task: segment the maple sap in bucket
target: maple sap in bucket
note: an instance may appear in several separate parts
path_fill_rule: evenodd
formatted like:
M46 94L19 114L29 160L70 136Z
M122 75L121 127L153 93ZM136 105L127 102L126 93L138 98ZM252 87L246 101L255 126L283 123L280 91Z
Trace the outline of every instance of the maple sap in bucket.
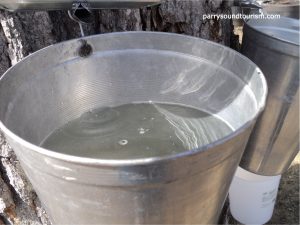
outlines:
M232 130L227 123L220 118L191 107L176 104L154 103L144 103L126 104L114 107L104 107L88 111L76 119L69 122L53 132L43 141L42 146L55 151L67 154L84 157L110 159L125 159L153 157L176 154L188 150L193 150L222 138L230 133Z

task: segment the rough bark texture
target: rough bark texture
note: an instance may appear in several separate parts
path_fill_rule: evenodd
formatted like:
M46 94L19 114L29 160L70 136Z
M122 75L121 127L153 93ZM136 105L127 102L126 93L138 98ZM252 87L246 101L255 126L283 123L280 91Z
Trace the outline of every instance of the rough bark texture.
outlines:
M230 9L226 5L222 0L166 0L159 6L149 8L124 10L100 10L94 12L95 20L93 24L83 26L86 35L109 32L142 30L151 31L158 31L182 33L212 40L227 45L232 44L232 30L231 21L227 20L220 21L216 20L202 20L202 15L206 13L228 13ZM78 24L70 19L65 11L40 12L19 12L15 13L0 11L0 75L6 70L26 56L35 51L49 45L62 41L74 38L80 37L80 30ZM41 207L39 200L22 170L18 161L12 150L6 142L3 135L0 132L0 224L4 223L11 224L50 224L45 212Z

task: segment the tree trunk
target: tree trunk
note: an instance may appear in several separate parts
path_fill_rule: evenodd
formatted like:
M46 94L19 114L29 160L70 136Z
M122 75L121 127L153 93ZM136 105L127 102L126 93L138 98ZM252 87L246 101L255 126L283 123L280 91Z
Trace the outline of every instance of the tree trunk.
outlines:
M110 32L142 30L147 31L157 31L181 33L211 40L228 46L236 41L232 34L233 29L230 20L203 20L202 15L206 13L229 13L230 9L223 0L166 0L159 6L140 9L108 10L99 10L94 12L95 20L93 24L85 25L84 30L86 35ZM1 54L0 59L0 75L23 58L33 52L46 46L69 39L80 37L80 30L78 24L70 19L65 11L37 12L21 12L13 13L4 11L0 11L0 50ZM0 132L0 224L50 224L46 214L40 204L39 200L22 170L18 161L12 150L6 142L3 135Z

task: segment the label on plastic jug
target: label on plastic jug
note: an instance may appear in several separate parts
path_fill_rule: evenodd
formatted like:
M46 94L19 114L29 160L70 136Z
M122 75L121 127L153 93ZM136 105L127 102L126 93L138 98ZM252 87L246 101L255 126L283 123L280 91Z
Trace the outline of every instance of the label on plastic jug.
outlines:
M276 200L277 193L277 189L273 189L273 190L265 192L262 195L262 204L261 208L265 208L269 206L270 204L274 204Z

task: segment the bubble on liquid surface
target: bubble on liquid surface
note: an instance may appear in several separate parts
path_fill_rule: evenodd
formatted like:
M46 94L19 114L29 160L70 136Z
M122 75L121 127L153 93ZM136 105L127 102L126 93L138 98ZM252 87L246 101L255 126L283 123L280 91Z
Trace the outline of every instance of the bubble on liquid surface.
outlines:
M139 128L138 129L139 134L144 134L150 130L151 129Z
M118 143L123 146L127 145L128 144L128 140L122 139L124 140L120 140Z

